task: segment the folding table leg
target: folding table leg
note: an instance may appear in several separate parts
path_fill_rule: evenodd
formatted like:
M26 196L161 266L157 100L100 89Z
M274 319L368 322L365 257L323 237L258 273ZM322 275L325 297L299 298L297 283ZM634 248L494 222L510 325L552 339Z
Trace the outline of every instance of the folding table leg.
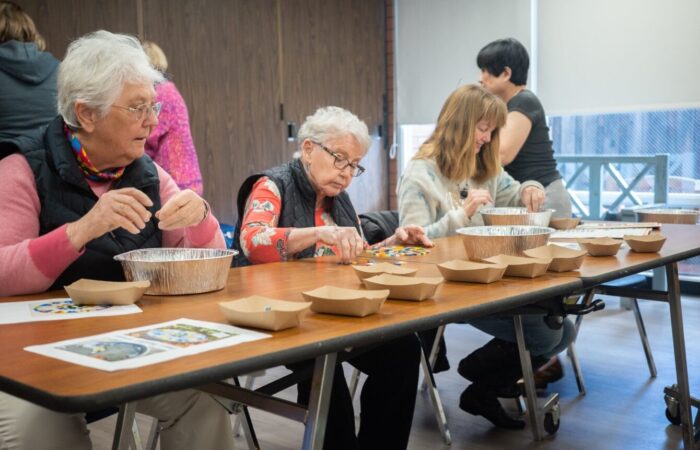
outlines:
M447 424L446 417L439 393L435 384L431 367L430 367L424 351L421 351L421 367L422 365L426 385L433 405L434 411L440 432L446 445L451 445L451 436Z
M527 411L530 423L532 427L534 439L538 441L542 440L544 435L544 427L543 420L539 412L537 402L537 398L530 355L525 343L523 322L521 314L513 316L518 349L523 375L526 397Z
M114 450L128 450L130 446L133 446L140 449L140 439L138 444L134 438L133 432L134 422L136 410L135 403L131 402L120 406L116 425L112 448Z
M695 448L694 426L692 420L690 400L690 394L683 324L681 298L677 263L666 264L666 278L668 286L668 290L671 318L675 360L677 380L679 409L684 446L685 450L690 450Z
M588 306L592 303L594 295L594 289L590 289L584 293L584 297L583 302L584 305ZM574 342L577 337L583 319L583 315L577 315L575 322L575 335Z
M437 327L436 334L427 360L428 364L431 369L431 373L435 365L437 358L440 346L440 341L443 337L446 325L441 325ZM426 377L424 377L420 390L423 391L428 388Z
M638 304L638 299L632 299L631 305L634 313L640 337L648 364L650 375L653 379L657 377L657 371L655 363L645 327Z
M361 373L359 369L355 368L353 368L349 385L349 390L351 398L354 398L359 384L359 380Z
M323 447L328 410L337 357L337 353L332 353L316 357L313 374L309 404L309 408L305 428L302 449L307 450L317 450Z
M575 348L575 341L573 341L569 344L568 351L568 356L570 357L573 368L578 389L581 395L586 395L586 390L582 372Z

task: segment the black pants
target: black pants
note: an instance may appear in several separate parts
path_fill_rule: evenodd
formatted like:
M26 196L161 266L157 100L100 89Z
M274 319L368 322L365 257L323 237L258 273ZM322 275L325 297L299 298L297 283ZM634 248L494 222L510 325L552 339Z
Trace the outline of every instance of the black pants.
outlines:
M352 356L346 361L368 375L361 392L361 416L359 433L355 436L355 420L352 400L340 363L336 367L331 394L324 444L324 450L402 450L407 448L413 416L418 382L420 358L420 348L418 339L413 335L396 339L367 351L358 348L358 356ZM310 394L311 380L307 379L298 384L298 403L308 404ZM298 370L314 363L312 359L287 366L293 370Z

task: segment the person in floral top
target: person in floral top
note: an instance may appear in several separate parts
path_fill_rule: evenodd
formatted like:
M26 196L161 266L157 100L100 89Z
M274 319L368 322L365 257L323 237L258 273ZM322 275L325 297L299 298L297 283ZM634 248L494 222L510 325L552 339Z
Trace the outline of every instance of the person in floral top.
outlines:
M298 139L300 144L298 157L284 165L262 174L254 175L245 181L239 193L238 202L240 222L237 230L241 235L234 244L249 262L255 264L287 260L291 258L336 255L346 264L363 251L366 245L359 220L345 191L353 179L361 175L366 169L359 164L371 145L366 125L349 112L337 107L320 108L300 129ZM408 224L397 229L394 235L378 245L413 244L432 246L422 227ZM284 205L282 191L286 183L299 188L305 201L298 205ZM305 220L298 222L301 209ZM351 115L355 121L345 115Z
M360 163L372 143L366 125L350 112L338 107L323 107L307 118L298 133L299 153L292 161L248 178L239 189L237 201L239 220L234 246L241 251L236 264L255 264L335 254L341 262L348 263L363 251L366 244L358 217L345 190L354 178L359 176L366 170ZM352 401L340 364L336 367L331 394L324 445L324 449L342 450L405 449L408 444L416 396L420 358L420 345L415 335L409 335L369 348L356 348L348 356L346 361L368 375L360 396L361 410L359 433L355 435L355 422ZM398 229L381 245L416 244L433 246L420 226L408 225ZM308 378L298 384L299 403L308 404L311 382ZM314 361L308 360L287 366L298 372L312 365Z

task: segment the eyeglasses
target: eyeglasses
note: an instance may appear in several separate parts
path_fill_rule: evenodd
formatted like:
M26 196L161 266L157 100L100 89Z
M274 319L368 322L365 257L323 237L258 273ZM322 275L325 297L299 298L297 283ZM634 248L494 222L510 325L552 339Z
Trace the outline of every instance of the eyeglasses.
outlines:
M162 102L158 102L151 105L145 104L140 105L135 107L129 107L116 105L112 105L112 107L122 109L130 113L135 120L136 121L140 121L147 117L151 114L154 114L156 118L158 117L162 108Z
M334 158L334 165L336 169L343 170L347 168L347 166L351 168L350 172L353 177L358 177L367 170L362 166L356 163L351 163L349 160L320 143L315 141L310 141L314 144L318 146Z

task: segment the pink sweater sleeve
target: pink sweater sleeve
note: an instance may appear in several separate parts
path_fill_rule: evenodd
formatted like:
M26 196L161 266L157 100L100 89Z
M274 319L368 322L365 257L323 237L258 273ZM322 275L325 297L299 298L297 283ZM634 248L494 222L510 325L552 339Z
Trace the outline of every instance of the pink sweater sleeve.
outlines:
M210 213L204 221L196 226L180 229L167 231L163 231L163 247L184 247L207 248L226 248L225 240L219 226L217 219ZM178 187L171 176L164 170L160 166L156 165L160 182L161 207L174 195L180 191Z
M67 238L66 225L39 237L39 221L40 205L33 174L25 158L19 154L13 154L0 161L0 231L0 296L25 294L45 291L66 268L82 254L74 249Z
M167 81L156 86L157 99L162 105L158 124L146 142L146 150L150 157L167 172L181 189L191 189L202 196L203 190L203 184L196 151L191 133L188 111L185 102L174 83Z

